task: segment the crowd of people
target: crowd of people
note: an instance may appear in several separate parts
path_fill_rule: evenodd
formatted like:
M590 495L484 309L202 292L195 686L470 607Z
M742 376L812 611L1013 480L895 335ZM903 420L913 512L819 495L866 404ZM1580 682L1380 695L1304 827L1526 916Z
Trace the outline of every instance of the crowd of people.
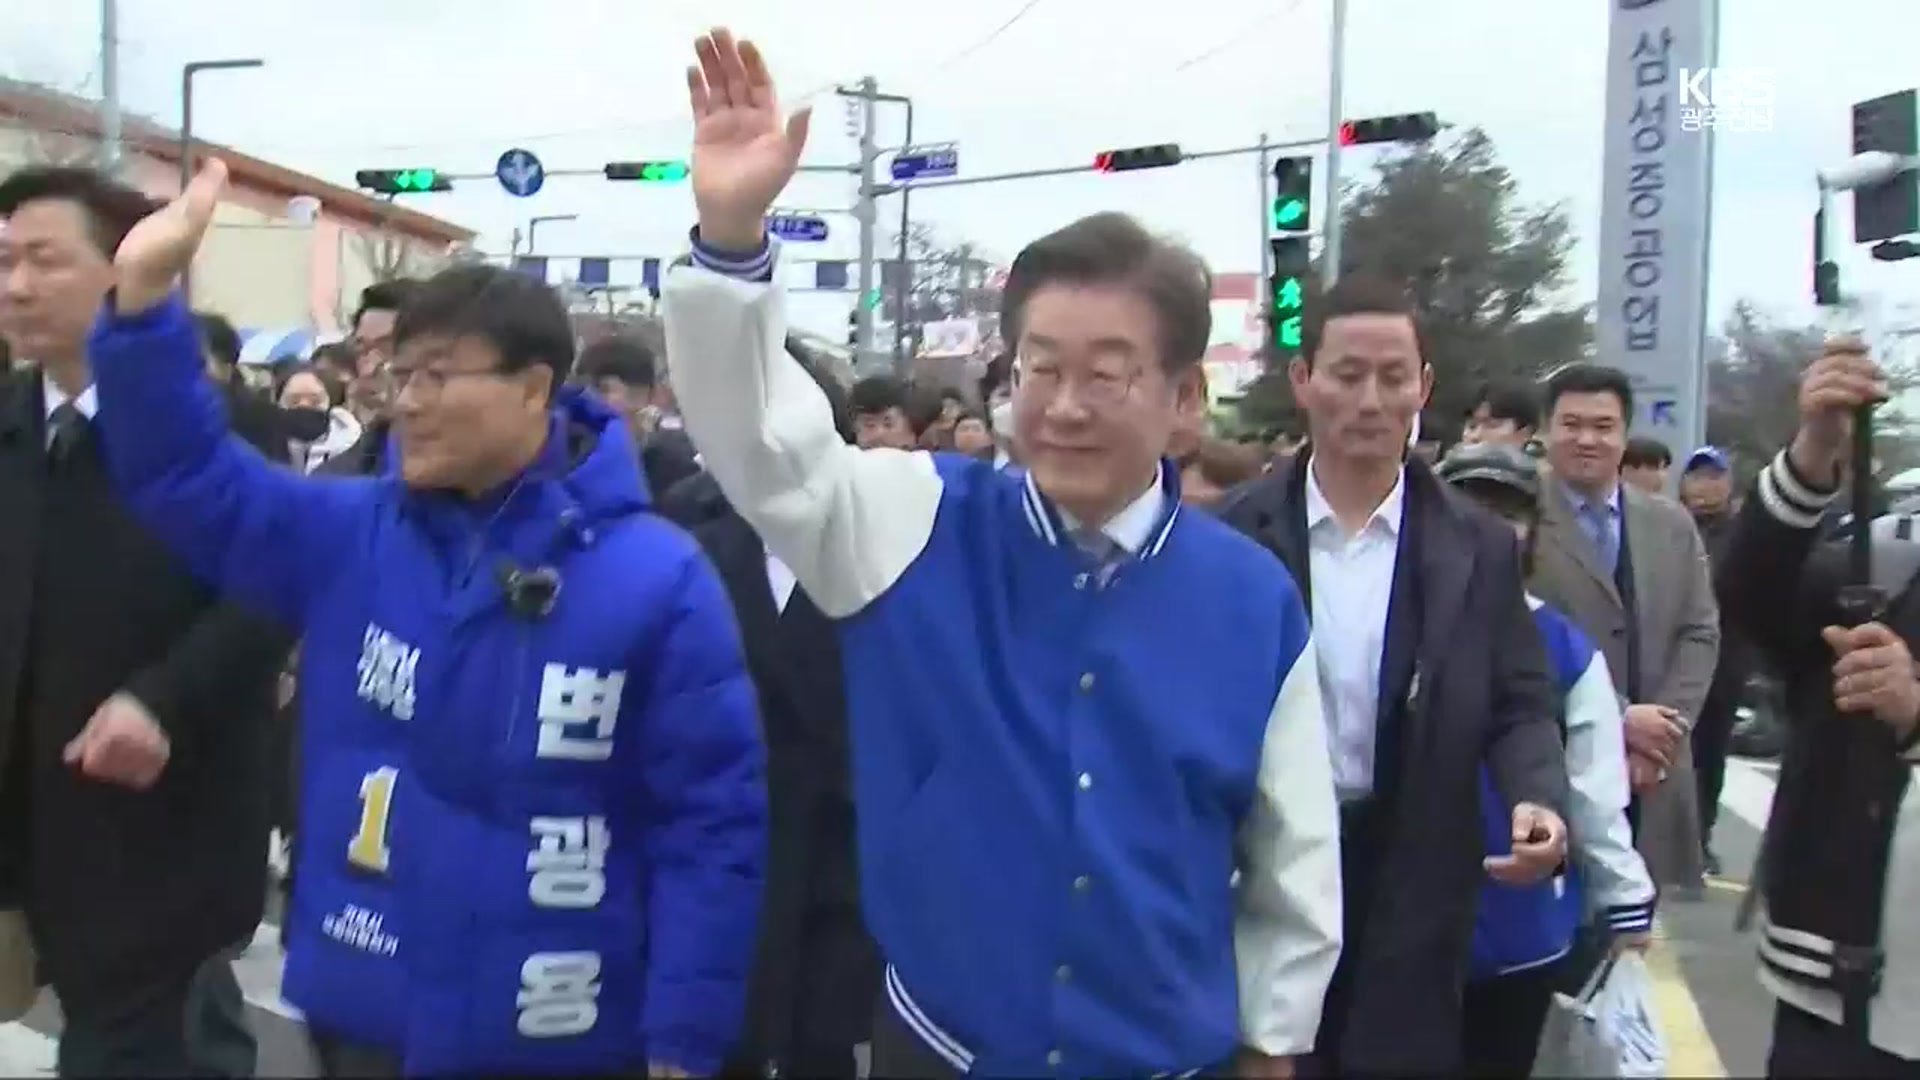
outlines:
M21 364L0 395L0 960L0 999L23 1011L43 984L60 998L62 1076L253 1075L255 1056L230 962L262 916L269 831L289 837L283 995L301 1010L324 1075L857 1075L885 1076L1529 1075L1552 996L1649 947L1657 902L1685 901L1711 866L1712 817L1748 639L1792 687L1804 731L1783 767L1761 951L1779 1005L1772 1058L1776 1075L1911 1075L1916 1058L1909 765L1920 735L1909 589L1878 620L1841 620L1817 525L1845 479L1846 417L1886 387L1856 343L1836 342L1806 377L1800 432L1738 505L1725 453L1692 452L1669 499L1666 456L1630 442L1634 387L1620 371L1588 363L1480 394L1452 446L1419 418L1434 389L1419 314L1396 285L1353 272L1311 300L1289 377L1304 426L1257 447L1212 438L1204 427L1210 277L1195 254L1120 214L1095 214L1033 241L1009 268L1001 316L1008 351L974 388L840 381L788 332L765 215L798 166L809 117L783 115L760 53L719 30L695 44L692 253L664 283L665 346L619 335L582 346L556 293L513 270L472 265L367 290L347 340L248 389L233 328L177 293L226 182L216 161L164 208L88 169L33 168L0 180L0 329Z

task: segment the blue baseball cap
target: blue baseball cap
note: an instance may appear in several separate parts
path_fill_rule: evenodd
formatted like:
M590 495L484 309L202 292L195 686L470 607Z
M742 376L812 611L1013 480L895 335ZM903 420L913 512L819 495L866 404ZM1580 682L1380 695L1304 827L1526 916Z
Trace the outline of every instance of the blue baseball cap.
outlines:
M1730 472L1730 459L1723 450L1712 446L1703 446L1692 452L1687 459L1683 468L1683 473L1703 467L1709 467L1721 472Z

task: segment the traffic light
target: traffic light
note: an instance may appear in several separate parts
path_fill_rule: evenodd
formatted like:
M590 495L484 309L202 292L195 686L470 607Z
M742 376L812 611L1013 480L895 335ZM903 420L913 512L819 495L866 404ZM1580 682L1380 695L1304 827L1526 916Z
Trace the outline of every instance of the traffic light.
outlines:
M1302 349L1302 323L1305 295L1311 269L1309 237L1305 235L1290 235L1271 238L1270 243L1273 270L1268 309L1269 341L1273 357L1283 363L1299 356Z
M1153 146L1104 151L1096 155L1094 166L1097 171L1108 173L1165 167L1179 164L1185 159L1178 144L1162 144Z
M847 345L850 350L857 350L859 342L859 311L856 309L849 312L848 319Z
M1882 183L1853 189L1854 239L1859 243L1881 241L1920 231L1920 170L1908 169ZM1852 108L1853 150L1855 155L1878 151L1908 158L1920 153L1920 139L1916 138L1916 91L1911 89L1855 104Z
M380 194L393 195L410 193L441 192L452 190L451 180L431 167L393 170L360 170L355 173L356 184L361 188Z
M688 163L680 161L647 161L643 162L617 162L605 164L603 171L607 180L655 182L677 182L685 180L689 174Z
M1339 138L1341 146L1353 146L1392 142L1419 142L1429 140L1437 134L1439 127L1436 115L1432 111L1377 117L1348 121L1340 125Z
M1274 163L1275 196L1272 207L1272 229L1281 232L1306 231L1309 227L1312 190L1312 156L1282 157Z

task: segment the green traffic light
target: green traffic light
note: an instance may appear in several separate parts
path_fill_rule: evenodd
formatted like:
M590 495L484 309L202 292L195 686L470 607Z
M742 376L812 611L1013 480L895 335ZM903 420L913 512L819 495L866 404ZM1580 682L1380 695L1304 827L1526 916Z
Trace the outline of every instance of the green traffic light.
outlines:
M643 167L641 177L642 181L671 182L683 180L689 175L689 167L685 162L648 162Z
M417 169L415 170L400 170L395 174L394 183L396 188L401 191L429 192L434 186L438 175L432 169Z
M1301 316L1295 315L1287 318L1280 323L1278 334L1278 339L1281 346L1288 349L1298 349L1302 347L1302 321Z
M881 290L877 289L869 290L864 299L864 304L869 309L878 309L882 301L882 295Z
M1304 223L1307 213L1307 202L1301 198L1284 198L1275 200L1273 208L1273 223L1275 228L1286 229L1296 228Z
M1290 277L1282 280L1274 293L1273 304L1275 310L1284 310L1297 311L1303 307L1303 291L1300 279Z

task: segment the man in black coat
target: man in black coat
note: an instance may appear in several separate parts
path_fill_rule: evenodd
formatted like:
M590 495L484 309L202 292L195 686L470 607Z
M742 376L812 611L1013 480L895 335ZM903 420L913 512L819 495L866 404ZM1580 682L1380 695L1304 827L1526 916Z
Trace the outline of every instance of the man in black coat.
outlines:
M660 498L678 484L701 471L690 437L659 408L663 395L652 348L632 335L618 335L591 343L581 351L575 371L575 380L592 390L628 419L629 428L640 451L642 468L651 494Z
M709 474L700 473L678 484L660 500L661 512L693 532L726 584L741 628L751 674L758 692L767 750L771 832L765 902L745 1036L724 1072L731 1076L796 1076L827 1079L855 1076L854 1047L869 1038L873 1003L881 986L881 964L862 920L854 846L854 818L842 672L836 625L796 586L792 573L770 556L749 524L735 512ZM843 436L851 442L851 420L842 391L790 343L830 399Z
M290 442L314 442L327 434L328 420L325 410L287 409L247 386L239 372L242 341L236 328L225 317L213 312L196 312L196 317L209 376L222 390L233 431L259 450L270 461L284 465L291 465Z
M138 524L110 487L91 425L93 398L86 354L87 333L113 281L111 252L149 206L143 196L87 169L29 168L0 182L0 280L6 290L0 329L37 368L0 379L0 587L0 906L24 911L43 978L57 993L65 1017L57 1068L66 1076L253 1075L252 1038L231 1028L239 992L222 951L249 939L263 912L267 805L265 750L274 684L290 639L271 623L216 604L211 593Z
M1432 385L1416 317L1398 289L1350 276L1310 304L1303 328L1303 354L1289 366L1293 389L1309 415L1310 444L1291 460L1229 497L1219 513L1284 560L1309 603L1341 816L1345 941L1308 1071L1328 1075L1444 1075L1459 1069L1460 1004L1477 901L1486 875L1515 884L1546 879L1564 858L1566 832L1560 813L1567 785L1556 695L1525 593L1512 529L1454 497L1407 447ZM1512 812L1512 854L1486 860L1479 780L1484 764Z

